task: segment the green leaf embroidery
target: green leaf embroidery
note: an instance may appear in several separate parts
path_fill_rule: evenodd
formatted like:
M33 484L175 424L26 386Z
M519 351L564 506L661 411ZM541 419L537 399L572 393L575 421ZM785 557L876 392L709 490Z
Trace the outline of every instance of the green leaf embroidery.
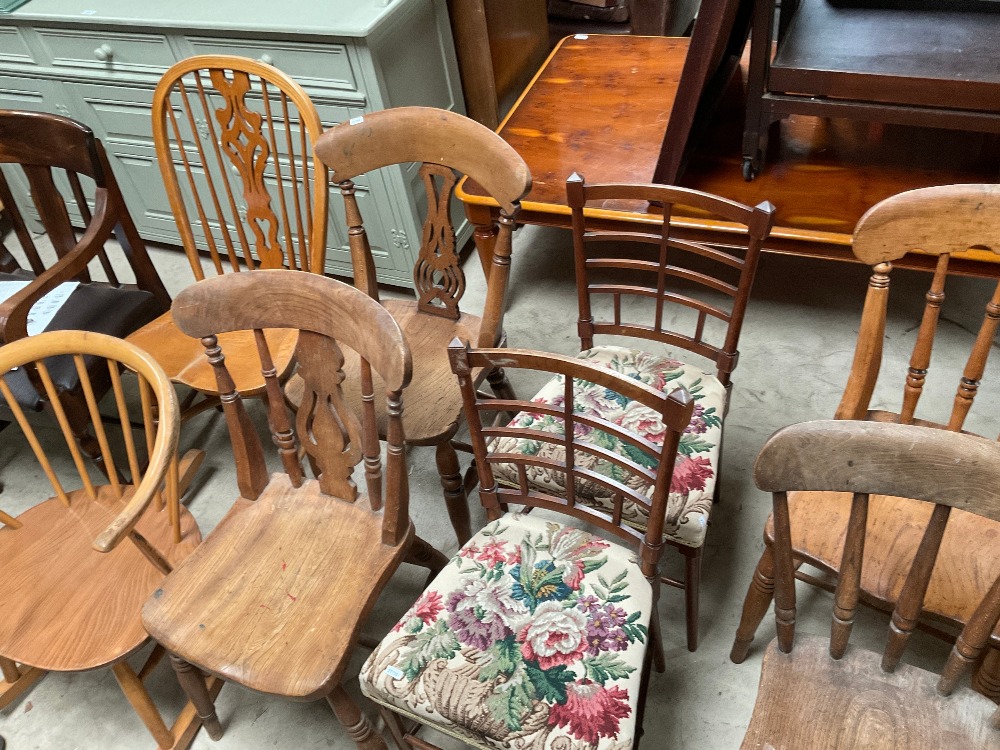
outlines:
M491 715L495 718L503 721L509 729L516 731L521 729L521 718L528 712L535 701L535 696L532 684L519 670L518 674L509 681L499 686L497 690L486 699L486 706Z
M440 658L445 659L451 659L460 647L456 636L448 627L445 619L440 619L432 625L416 635L408 651L398 666L410 680L417 677L431 660Z
M619 450L627 457L637 464L646 468L651 468L656 465L658 458L651 456L644 451L628 443L622 442Z
M635 671L635 667L627 664L614 654L608 653L602 653L594 657L585 657L583 663L587 677L599 684L605 684L609 682L626 678L630 674Z
M678 453L688 457L694 454L707 452L714 447L713 443L704 440L687 433L682 435L680 441L678 449Z
M539 699L552 703L562 704L566 702L567 696L566 684L572 682L576 679L576 674L568 670L565 665L558 665L545 670L540 669L534 662L525 662L527 677L531 682Z
M514 640L513 636L509 636L503 640L494 642L485 654L489 659L479 672L478 679L482 682L490 681L501 675L510 676L524 663L520 650Z

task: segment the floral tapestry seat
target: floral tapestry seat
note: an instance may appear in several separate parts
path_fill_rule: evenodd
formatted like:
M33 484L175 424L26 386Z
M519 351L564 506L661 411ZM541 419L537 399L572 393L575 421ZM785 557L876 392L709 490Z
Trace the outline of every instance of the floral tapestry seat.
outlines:
M534 515L508 514L486 526L463 547L365 662L360 675L362 692L376 702L484 750L502 748L623 750L633 745L640 683L652 608L652 591L630 550L580 530L547 521Z
M683 385L695 400L695 411L690 424L681 439L670 490L665 527L665 536L674 543L698 548L704 543L716 482L726 391L716 377L695 367L670 358L621 347L603 346L581 352L577 357L622 373L667 393ZM574 385L574 412L606 420L642 434L652 443L661 446L666 427L650 409L594 384L576 381ZM612 463L579 451L575 459L577 465L616 479L648 496L652 495L652 485ZM489 447L492 453L528 453L552 460L564 461L564 448L559 445L524 439L501 438ZM600 447L616 452L644 465L651 465L648 456L608 434L579 423L575 427L577 435ZM542 467L525 468L528 483L558 494L565 494L565 474ZM591 505L613 511L612 497L606 487L578 478L576 486L576 496ZM563 421L547 415L521 413L515 417L516 425L558 434L564 434ZM557 376L543 387L531 401L537 403L561 406L564 398L564 378ZM626 499L623 510L623 521L636 529L646 530L648 510ZM497 481L504 485L517 486L518 476L511 464L496 464L493 468Z

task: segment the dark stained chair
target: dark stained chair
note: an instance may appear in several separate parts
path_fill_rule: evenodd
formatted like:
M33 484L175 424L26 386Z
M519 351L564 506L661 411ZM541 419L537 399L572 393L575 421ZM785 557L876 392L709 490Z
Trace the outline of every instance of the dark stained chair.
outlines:
M758 488L773 493L776 636L765 653L755 710L741 748L816 748L844 750L965 748L983 750L1000 746L1000 711L992 702L960 684L984 652L1000 619L1000 577L994 577L971 613L939 675L900 661L921 611L931 578L939 565L942 540L958 512L1000 523L1000 444L981 437L919 426L865 421L832 420L799 424L779 430L763 447L753 470ZM792 541L796 519L790 517L790 492L844 493L851 498L829 638L796 633L796 557ZM849 643L870 547L885 543L872 533L870 503L877 496L903 497L930 510L931 519L922 533L918 551L904 566L903 584L894 602L884 650L880 655ZM996 557L1000 543L995 537L987 550Z
M638 737L650 663L662 672L664 663L658 610L662 536L668 510L668 496L681 434L690 421L694 403L682 387L669 393L600 365L570 357L516 349L471 349L457 340L449 349L452 367L460 385L480 480L480 497L490 520L457 554L376 649L360 672L362 691L379 704L399 750L426 750L435 746L408 732L400 718L413 719L481 749L516 748L630 747ZM474 373L502 365L512 372L533 371L557 377L565 399L551 404L485 397L476 392ZM615 421L612 416L620 399L643 405L663 423L662 438L654 444L634 422ZM607 507L594 507L572 491L557 494L527 478L537 470L562 477L554 483L571 488L598 485L613 498ZM645 531L626 523L625 505L641 506L649 518ZM511 467L519 480L514 488L497 483L498 469ZM497 410L521 414L506 425L493 424ZM538 427L535 416L566 425L561 432ZM648 494L623 477L630 473L656 489ZM601 414L582 413L579 404L602 404ZM524 506L525 513L505 513L508 506ZM561 458L545 451L546 447L561 447ZM608 443L620 443L627 451L608 450ZM511 450L510 443L526 446L526 450ZM579 528L586 523L596 534Z

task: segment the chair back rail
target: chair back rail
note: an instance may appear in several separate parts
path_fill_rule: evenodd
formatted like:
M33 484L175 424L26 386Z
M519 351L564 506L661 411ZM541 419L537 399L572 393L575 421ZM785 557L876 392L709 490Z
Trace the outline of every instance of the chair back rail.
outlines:
M268 413L270 430L284 469L295 487L305 481L298 450L300 443L318 473L321 491L353 503L359 494L351 478L354 467L364 459L367 495L374 510L384 508L383 536L387 544L398 544L408 531L408 489L403 446L401 392L411 377L410 355L397 323L381 305L353 287L319 275L290 271L266 270L251 274L238 274L212 278L191 286L177 297L172 309L174 319L184 333L202 340L215 371L236 457L238 482L242 496L252 500L260 495L268 481L262 446L229 373L216 335L238 330L254 330L262 370L269 394ZM294 419L289 413L272 364L265 329L290 328L300 331L296 354L305 394ZM345 377L342 344L354 350L361 357L362 411L360 418L345 400L341 385ZM385 382L389 426L384 482L375 414L372 368ZM268 298L267 306L259 305L262 297Z
M776 432L763 447L754 466L754 479L760 489L774 493L775 612L780 650L788 654L793 648L796 615L795 564L792 552L787 493L791 491L830 491L854 494L835 596L830 652L838 660L845 653L859 598L866 529L868 499L872 494L906 497L936 504L893 610L881 666L885 672L895 671L919 615L952 508L1000 521L1000 445L985 438L930 428L871 421L828 420L792 425ZM964 628L944 668L937 690L948 695L983 653L1000 619L1000 578L991 587Z
M774 221L774 207L765 202L754 208L691 189L649 184L588 184L576 173L567 180L567 199L572 212L579 309L578 326L582 349L591 349L596 334L624 335L648 339L691 351L714 362L719 380L727 387L738 358L738 342L760 251ZM747 245L743 251L718 248L671 236L670 218L674 204L690 205L702 212L747 227ZM588 231L585 208L589 202L644 201L663 206L663 217L658 231L628 232ZM623 299L646 298L655 301L651 324L630 320L623 308ZM697 312L693 330L687 333L667 326L670 306L686 308ZM594 320L593 298L599 295L611 297L611 320ZM693 269L680 264L680 259L694 256L704 259L711 270ZM638 248L653 246L640 258L628 257L612 242ZM705 324L710 317L721 321L725 329L724 337L712 337ZM729 299L722 306L713 298L699 299L706 290ZM670 284L677 279L693 290L687 293L673 289ZM623 281L613 281L615 272Z
M452 368L459 380L480 480L480 496L491 520L501 516L501 507L509 503L551 509L592 524L638 548L643 574L651 581L656 581L659 559L664 545L662 535L666 518L668 494L680 435L689 423L694 403L682 388L666 394L640 382L605 368L570 357L516 349L472 349L456 339L448 349ZM662 445L657 445L624 426L574 414L575 389L579 381L599 385L651 409L666 427ZM565 388L562 406L543 406L530 401L484 398L478 394L470 373L476 368L496 368L533 370L564 377ZM483 413L548 413L562 422L562 431L547 432L519 427L517 416L507 425L488 425ZM496 441L500 438L534 440L563 446L564 459L556 460L520 452L497 452ZM651 495L645 495L625 481L576 464L580 455L596 456L626 470L653 487ZM575 427L580 423L619 439L635 449L636 457L612 457L608 451L591 442ZM612 494L612 509L609 514L577 498L577 482L581 480L598 485ZM529 484L525 467L542 467L561 474L565 480L565 494L548 493L536 483ZM624 502L637 503L649 512L649 524L643 532L622 523ZM492 466L507 463L517 469L519 479L517 488L498 485Z
M480 184L499 202L501 210L478 345L492 346L499 342L506 299L513 226L520 199L531 188L531 175L524 161L505 141L485 127L457 113L426 107L403 107L373 113L328 130L316 144L316 154L332 171L332 180L341 185L356 285L377 300L378 294L374 262L355 194L354 180L358 175L395 164L418 162L427 198L427 208L418 258L414 267L414 281L420 312L457 320L461 314L459 306L466 284L456 247L450 208L457 173L465 173Z
M323 131L319 116L307 94L294 80L270 65L245 58L220 55L202 55L180 61L165 73L153 95L153 131L160 168L180 234L196 279L205 278L198 252L207 251L216 274L244 269L275 268L322 272L325 257L328 195L326 167L313 155L311 146Z
M101 334L76 331L59 331L40 334L11 343L0 350L0 391L35 458L52 487L54 495L69 508L72 494L79 488L88 500L95 501L102 487L109 486L115 499L126 504L116 518L93 542L98 551L109 551L127 536L159 569L169 568L162 555L137 534L133 528L152 501L168 515L175 543L181 541L180 514L177 478L178 406L174 389L158 364L146 353L115 338ZM57 452L41 440L12 393L8 379L15 368L27 367L36 373L56 419L63 442L75 472L69 472L49 457ZM66 413L65 394L59 393L50 374L50 363L57 357L70 357L81 381L81 390L99 449L99 465L106 476L95 479L91 464L81 450ZM96 369L106 372L111 383L111 404L106 404L102 413L91 373ZM6 515L2 520L15 528L20 523Z
M903 424L912 424L931 365L934 341L942 308L951 253L973 249L1000 252L996 239L1000 226L1000 189L995 185L950 185L909 191L885 200L867 212L856 227L853 240L853 252L860 260L873 265L856 348L847 386L836 414L839 419L864 419L867 415L880 371L889 297L891 262L913 251L938 256L903 386L902 402L898 413L890 416ZM986 303L982 322L960 376L948 422L942 426L951 431L961 431L977 395L1000 319L1000 287L999 283Z

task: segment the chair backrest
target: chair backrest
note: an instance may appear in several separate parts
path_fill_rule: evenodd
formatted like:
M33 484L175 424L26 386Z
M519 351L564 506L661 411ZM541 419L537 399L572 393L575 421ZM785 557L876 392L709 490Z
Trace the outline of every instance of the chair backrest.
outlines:
M172 308L173 318L184 333L202 339L210 363L214 366L236 458L238 483L243 498L256 499L269 480L262 446L228 371L216 334L253 329L267 392L269 427L291 485L299 488L305 479L298 452L300 443L319 474L319 487L324 493L353 503L359 495L351 477L355 466L364 459L368 498L374 510L384 507L383 538L388 544L398 544L409 529L407 472L405 466L401 392L411 377L410 355L398 325L383 307L356 288L323 276L293 271L266 270L248 274L231 274L196 283L177 296ZM285 403L263 329L288 328L300 331L295 355L304 385L302 402L294 419ZM345 400L341 385L345 376L342 343L361 356L362 413L360 419ZM384 495L380 448L375 413L372 367L385 382L388 420Z
M174 65L164 75L155 91L153 103L153 133L159 164L177 226L196 279L204 278L198 252L207 252L216 273L261 268L286 268L322 273L325 259L328 196L326 168L312 155L312 145L323 131L318 113L305 91L291 78L270 65L235 56L207 55L191 57Z
M458 379L480 479L480 498L491 519L499 518L503 504L536 506L558 511L592 524L638 548L644 575L652 582L656 577L668 507L669 493L680 436L689 423L695 402L682 387L668 394L612 370L571 357L517 349L471 349L456 339L449 348L451 366ZM559 376L564 386L563 400L550 404L482 397L476 390L473 369L502 367L508 370L524 369ZM633 423L583 415L575 408L579 399L594 398L596 389L600 398L612 401L617 396L648 408L644 419L659 419L662 426L662 444L656 444ZM577 496L582 482L598 488L611 498L608 511ZM642 507L648 514L648 524L642 532L625 523L626 503ZM561 476L554 482L566 489L563 493L546 492L541 483L529 481L529 474L541 471ZM500 463L514 468L517 487L500 486L493 467ZM483 413L510 412L518 415L506 425L486 423ZM534 417L540 415L554 418L555 431L538 430ZM533 445L561 447L557 456L548 457ZM622 446L620 451L609 449L611 441ZM520 415L533 417L523 425Z
M20 270L39 277L55 265L40 254L9 187L8 178L26 181L35 209L56 254L56 263L62 261L70 266L64 272L82 282L101 279L117 286L130 282L153 294L164 311L169 307L170 299L148 256L127 209L101 143L86 125L61 116L24 111L0 110L0 164L9 167L9 175L0 174L0 202L9 216L22 253L20 261L0 243L0 273L17 274ZM113 235L117 237L135 278L120 280L104 245ZM11 326L0 320L10 341L18 337L11 329L23 328L23 324ZM95 247L94 253L85 252L83 258L77 258L72 251L85 247ZM28 304L21 312L27 317Z
M832 658L841 659L847 647L859 598L869 496L878 495L905 497L936 504L892 614L887 643L882 658L882 671L895 670L919 615L952 508L1000 522L1000 445L986 438L917 426L864 421L830 420L792 425L776 432L763 447L754 466L754 479L759 488L773 493L775 576L775 612L780 650L789 654L793 646L795 623L795 564L792 551L787 491L826 491L854 493L835 596L830 649ZM1000 581L998 577L968 621L944 667L938 689L943 694L950 693L983 652L1000 619Z
M505 305L514 221L521 197L531 188L531 174L524 160L500 137L482 125L454 112L424 107L402 107L365 115L328 130L316 143L316 154L332 171L331 179L339 184L344 199L355 285L377 299L378 295L374 263L354 192L354 179L363 173L396 164L419 163L427 198L427 208L419 253L413 270L420 311L453 319L460 317L459 303L465 289L465 275L459 261L451 215L452 196L459 172L478 182L500 205L499 229L496 237L479 344L489 346L497 344Z
M961 430L978 391L1000 318L1000 282L995 288L985 307L983 320L958 382L952 410L946 425L938 425L917 419L914 415L928 374L941 307L945 299L945 285L952 253L973 249L1000 254L1000 186L987 184L939 186L904 192L877 204L862 217L853 234L853 252L857 258L873 266L849 378L836 415L837 419L861 419L870 418L945 427L950 430ZM891 262L914 250L938 257L903 387L903 397L899 412L869 412L870 401L878 380L882 359L890 282Z
M657 185L623 184L587 184L582 176L574 173L567 181L567 197L572 216L579 313L578 327L582 349L591 349L595 333L640 337L678 347L711 359L721 383L728 386L738 359L738 342L761 249L773 225L774 207L766 201L754 208L695 190ZM720 248L675 236L669 221L674 205L690 206L709 216L746 226L746 244ZM635 232L613 232L590 227L611 214L616 200L651 202L663 206L662 222ZM594 320L594 297L611 296L610 319ZM652 310L640 303L628 305L644 298L652 301ZM591 208L601 208L600 215L588 216L588 202ZM698 269L689 266L693 257L703 259ZM710 323L710 318L721 322L721 331ZM675 324L671 312L681 316ZM588 250L599 243L599 251ZM687 326L686 333L676 326ZM680 314L690 310L690 317Z
M176 543L181 541L180 513L177 486L177 452L180 418L175 389L157 362L149 354L122 340L101 334L78 331L58 331L33 335L0 348L0 395L5 400L53 491L40 500L55 496L71 510L79 503L101 499L127 502L113 522L95 540L95 548L107 552L128 536L155 566L168 573L170 568L162 556L132 530L153 499L168 514ZM55 387L50 372L57 358L70 359L76 367L98 448L100 474L80 447L67 418L65 398ZM9 381L17 369L28 367L36 375L59 425L64 448L52 450L52 438L40 439L13 395ZM102 390L90 373L95 372L110 382L111 401L101 412L96 394ZM16 529L21 526L18 521L0 511L0 522ZM57 452L69 454L71 461L56 459Z

